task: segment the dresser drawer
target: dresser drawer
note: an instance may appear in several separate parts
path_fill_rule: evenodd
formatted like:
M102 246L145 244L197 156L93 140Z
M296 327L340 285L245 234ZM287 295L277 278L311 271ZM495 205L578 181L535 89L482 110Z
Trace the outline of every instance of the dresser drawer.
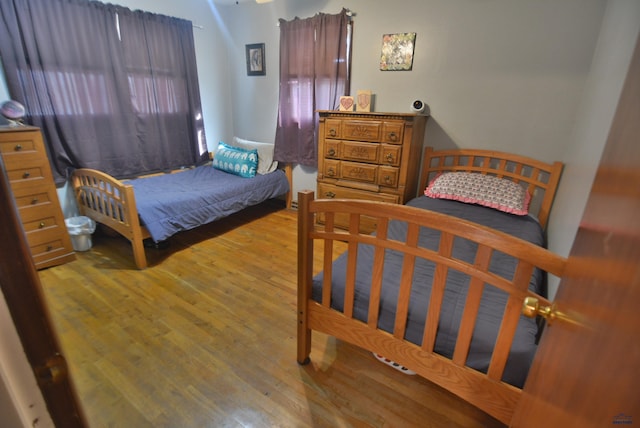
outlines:
M329 139L336 138L341 138L342 120L336 119L325 119L325 133L324 137Z
M40 152L42 149L38 143L33 139L31 133L21 133L25 136L13 134L7 138L2 138L5 136L0 136L0 153L4 156L5 162L8 155L16 155Z
M34 204L28 204L18 208L20 217L26 230L33 230L38 227L27 227L27 224L38 224L44 221L45 225L40 227L57 225L58 226L62 226L64 219L54 214L59 208L55 206L52 202L47 202L44 199ZM45 219L50 219L46 221Z
M399 166L401 164L401 160L402 146L396 146L383 144L380 150L381 155L379 161L381 165Z
M12 188L16 189L16 186L26 186L37 185L37 183L47 183L51 180L48 175L49 167L40 160L36 162L27 162L15 169L10 169L7 165L7 175L11 184Z
M343 139L377 142L381 141L382 129L382 122L378 121L344 120L342 124L341 137Z
M341 155L341 142L338 140L325 140L323 156L330 158L339 158Z
M402 144L403 140L403 136L404 122L383 122L382 143L397 144Z
M343 161L340 166L340 178L348 180L353 180L375 184L377 181L378 166L369 164L351 162Z
M13 190L14 196L18 209L31 206L36 206L42 204L50 204L54 202L57 203L57 195L52 195L50 189L45 189L40 186L33 188L15 186Z
M337 160L330 160L326 159L324 162L324 168L323 173L326 178L336 178L336 179L340 177L340 166L341 162Z
M378 169L378 177L377 184L387 187L392 188L396 188L398 185L399 174L400 172L399 168L392 167L388 167L380 166Z
M393 203L399 203L399 198L397 195L381 193L375 193L324 183L318 183L318 198L329 199L355 199L370 200Z
M351 141L343 141L341 144L341 159L358 161L361 162L376 163L378 160L380 149L380 145L377 143L371 143Z
M27 238L29 242L30 250L36 267L46 267L66 262L74 259L76 256L70 256L69 249L65 246L65 242L58 237L61 235L54 233L42 234L36 235L40 238L49 238L33 244L31 240L29 240L31 234L27 234Z
M390 195L382 193L375 193L357 190L323 183L318 183L318 198L331 199L354 199L367 200L392 203L399 203L399 198L395 195ZM360 224L360 231L363 233L369 233L374 231L378 221L374 217L362 216ZM337 227L344 228L348 227L349 221L348 214L342 214L335 217L334 222ZM322 224L326 223L324 215L318 215L317 223Z

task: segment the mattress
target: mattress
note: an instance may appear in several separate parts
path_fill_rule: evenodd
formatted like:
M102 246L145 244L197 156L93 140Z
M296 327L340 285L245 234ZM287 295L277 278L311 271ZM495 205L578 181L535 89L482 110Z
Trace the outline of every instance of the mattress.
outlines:
M284 171L279 170L263 175L258 174L252 178L245 178L218 170L208 165L203 165L192 169L177 173L134 179L127 182L134 187L136 203L141 224L145 226L155 242L160 242L178 232L188 230L228 216L245 208L284 194L289 190L289 184Z
M519 216L476 205L467 204L456 201L436 199L421 196L410 201L407 205L451 215L481 224L521 238L538 245L544 245L544 233L536 219L528 216ZM508 296L506 292L485 284L478 316L466 365L486 374ZM468 275L449 269L435 345L435 352L449 358L453 356L454 349L469 283ZM434 264L423 259L416 259L405 339L421 346L427 310L429 303ZM502 380L515 386L522 387L537 347L536 342L538 327L535 321L521 316ZM387 249L384 268L382 293L378 328L392 333L403 260L402 254ZM358 252L354 317L366 323L373 259L373 247L361 243ZM344 299L344 284L346 276L346 254L342 254L334 263L332 278L332 308L342 311ZM506 254L498 253L493 256L490 271L511 279L516 266L515 260ZM453 256L472 264L478 245L457 237L454 243ZM440 232L422 227L419 238L419 246L436 250ZM388 236L404 242L407 231L406 223L393 220L389 226ZM543 295L543 273L535 270L528 289ZM322 273L314 277L313 300L321 301Z

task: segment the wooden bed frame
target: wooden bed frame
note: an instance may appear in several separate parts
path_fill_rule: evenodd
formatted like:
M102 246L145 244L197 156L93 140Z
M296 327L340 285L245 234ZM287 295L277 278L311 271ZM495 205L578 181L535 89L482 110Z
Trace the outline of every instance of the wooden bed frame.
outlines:
M563 276L566 260L541 247L489 228L442 214L408 206L361 200L315 200L312 191L298 193L298 334L297 362L307 364L310 360L312 330L322 332L386 357L450 391L508 425L523 390L501 381L524 299L529 296L537 297L542 305L550 305L549 301L528 291L530 277L535 266L558 277ZM465 171L496 175L524 183L537 200L532 206L542 225L546 226L562 167L562 163L547 164L524 157L492 151L472 150L434 151L427 147L424 155L421 179L422 191L431 178L442 171ZM412 276L402 274L394 331L390 333L377 329L382 267L386 248L401 252L405 255L405 271L412 272L416 257L436 262L436 269L422 346L404 340ZM484 284L490 284L507 292L509 296L487 374L465 366ZM449 267L468 274L471 281L453 357L449 359L433 352L446 276ZM360 243L373 246L376 261L372 267L373 277L368 319L366 323L353 318L354 283L357 248ZM432 251L417 247L417 239L401 242L387 239L387 227L393 219L408 222L409 237L415 237L420 226L441 230L439 251ZM348 259L344 313L330 307L332 262L339 254L336 243L347 245ZM488 271L492 251L500 251L519 259L518 267L512 280L508 281ZM454 237L462 237L479 243L478 257L473 265L450 257ZM312 279L319 267L324 273L322 304L312 300ZM359 233L359 223L362 215L377 218L376 236ZM349 230L334 228L334 218L339 213L350 217ZM316 224L315 216L323 214L326 223L321 227ZM314 266L314 245L323 253Z
M131 242L135 264L138 269L146 269L147 263L143 240L151 237L147 229L140 224L136 203L133 186L114 178L107 174L93 169L82 168L74 171L71 180L80 214L90 217L98 223L108 227L123 236ZM291 189L292 179L292 166L286 163L282 168L285 173ZM286 193L286 207L291 209L292 191Z

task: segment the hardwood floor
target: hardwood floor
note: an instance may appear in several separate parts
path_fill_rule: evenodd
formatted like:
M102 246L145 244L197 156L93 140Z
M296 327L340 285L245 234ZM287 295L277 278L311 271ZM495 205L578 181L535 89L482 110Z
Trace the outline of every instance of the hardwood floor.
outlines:
M384 427L409 426L432 427L501 427L500 423L444 390L419 377L407 376L377 361L370 353L323 335L314 334L311 365L299 366L296 362L296 212L284 210L279 203L269 202L209 225L174 236L168 249L146 249L150 267L143 271L135 270L131 248L126 240L95 232L91 251L79 253L75 262L39 271L45 295L85 412L92 427L271 427Z

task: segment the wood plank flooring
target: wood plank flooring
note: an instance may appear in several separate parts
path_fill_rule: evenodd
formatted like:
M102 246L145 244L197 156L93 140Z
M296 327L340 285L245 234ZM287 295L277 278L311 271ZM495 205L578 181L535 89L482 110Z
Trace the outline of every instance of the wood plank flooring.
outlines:
M300 367L296 362L296 300L297 214L276 202L268 202L215 223L173 236L168 249L146 249L150 267L143 271L135 270L131 248L126 240L95 232L91 251L78 253L75 262L39 271L46 299L86 415L92 427L411 427L501 427L500 423L444 390L419 377L405 375L377 361L369 352L320 334L314 334L310 365Z

